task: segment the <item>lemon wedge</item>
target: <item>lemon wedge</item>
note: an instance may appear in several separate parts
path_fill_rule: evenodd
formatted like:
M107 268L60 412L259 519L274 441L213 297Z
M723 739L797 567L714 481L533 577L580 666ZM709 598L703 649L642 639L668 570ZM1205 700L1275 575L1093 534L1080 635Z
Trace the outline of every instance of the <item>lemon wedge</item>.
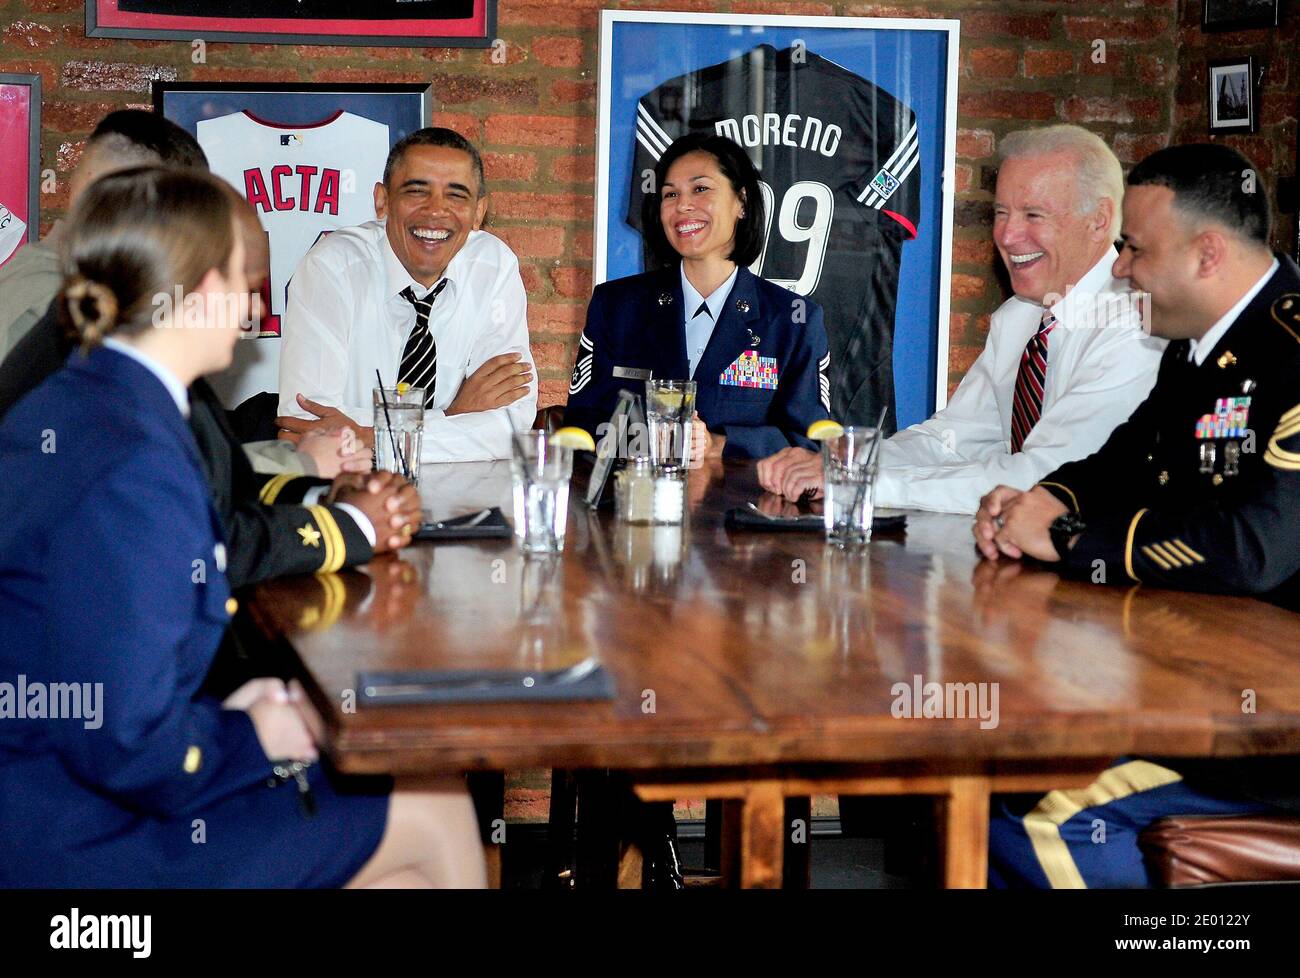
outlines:
M396 391L399 396L404 396L410 389L410 384L406 382L399 382L396 386Z
M588 451L595 451L596 446L592 437L586 430L578 427L569 426L558 429L548 440L551 445L577 450Z
M822 419L812 423L807 430L806 435L810 440L819 441L829 441L843 436L845 428L837 422L827 419Z

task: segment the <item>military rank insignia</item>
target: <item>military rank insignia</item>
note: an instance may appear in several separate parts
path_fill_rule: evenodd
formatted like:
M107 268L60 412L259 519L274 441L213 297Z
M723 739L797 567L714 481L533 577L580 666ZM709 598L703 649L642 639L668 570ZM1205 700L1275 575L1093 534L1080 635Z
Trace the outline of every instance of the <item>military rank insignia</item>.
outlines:
M774 390L778 387L779 374L776 359L771 357L761 357L752 349L741 354L720 376L719 381L722 385Z
M1196 424L1196 440L1229 438L1245 438L1247 434L1249 410L1251 403L1251 396L1221 398L1216 401L1214 414L1204 414Z

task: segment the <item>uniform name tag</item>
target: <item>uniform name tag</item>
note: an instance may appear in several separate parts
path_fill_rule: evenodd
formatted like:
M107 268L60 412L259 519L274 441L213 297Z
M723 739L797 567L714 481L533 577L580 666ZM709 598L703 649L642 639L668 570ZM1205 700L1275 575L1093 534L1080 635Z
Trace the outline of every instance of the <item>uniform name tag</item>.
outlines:
M779 376L776 357L760 357L755 350L749 350L738 357L720 376L719 381L722 385L774 390L778 387Z
M651 379L652 371L649 369L615 366L612 373L615 378L643 381Z

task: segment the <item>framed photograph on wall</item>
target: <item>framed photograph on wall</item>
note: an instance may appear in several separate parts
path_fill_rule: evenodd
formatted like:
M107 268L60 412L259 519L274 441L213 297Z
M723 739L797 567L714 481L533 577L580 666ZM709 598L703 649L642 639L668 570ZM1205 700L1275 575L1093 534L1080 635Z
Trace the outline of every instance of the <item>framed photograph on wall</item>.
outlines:
M1279 22L1280 0L1204 0L1202 26L1206 31L1222 31L1266 27L1276 27Z
M41 83L39 74L0 74L0 264L4 263L24 242L37 240L39 231L40 135Z
M92 37L274 43L422 47L490 47L495 36L497 0L369 0L362 6L347 0L314 0L309 4L293 0L86 0L86 35Z
M654 267L641 236L643 202L652 195L655 163L673 140L688 133L719 133L742 145L761 174L767 226L764 248L750 270L821 305L830 341L831 414L843 422L873 425L885 405L889 430L923 420L946 401L950 262L957 102L958 21L602 11L601 30L594 275L597 282L636 274Z
M1209 61L1207 67L1209 132L1216 134L1254 132L1258 129L1257 84L1258 79L1254 57L1249 56Z
M422 85L189 83L153 82L154 109L195 135L208 158L211 169L242 192L256 210L269 239L270 266L263 290L264 316L250 342L237 344L234 366L211 381L229 408L262 391L277 392L280 329L288 282L301 258L317 240L335 230L375 219L373 190L381 178L389 149L403 137L431 122L431 87Z

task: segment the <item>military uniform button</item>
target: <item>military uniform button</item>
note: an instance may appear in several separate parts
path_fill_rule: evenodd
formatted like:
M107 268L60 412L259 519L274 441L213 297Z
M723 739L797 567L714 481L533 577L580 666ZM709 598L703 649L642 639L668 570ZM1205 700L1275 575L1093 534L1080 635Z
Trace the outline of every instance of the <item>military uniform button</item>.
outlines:
M1148 453L1146 456L1146 461L1149 463L1154 461L1154 457L1153 453Z
M225 609L229 615L233 616L238 611L238 603L237 599L233 597L229 597L225 604Z
M1168 483L1170 477L1167 471L1161 471L1158 476L1158 482L1162 487Z
M1223 474L1215 473L1213 476L1211 481L1214 486L1218 486L1222 484L1224 480Z

